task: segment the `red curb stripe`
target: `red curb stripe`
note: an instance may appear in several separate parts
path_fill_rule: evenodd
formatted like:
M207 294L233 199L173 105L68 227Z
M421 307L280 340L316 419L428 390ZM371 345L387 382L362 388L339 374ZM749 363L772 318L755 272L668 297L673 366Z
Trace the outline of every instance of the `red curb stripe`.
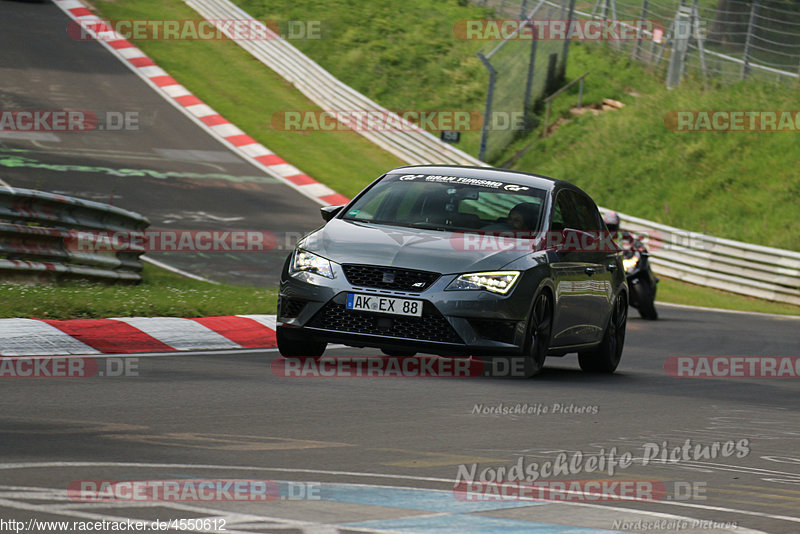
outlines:
M131 58L127 60L135 66L138 67L155 66L155 63L148 57L139 57L135 58Z
M158 351L175 351L175 349L125 322L109 319L77 319L60 321L56 320L41 320L44 322L60 330L70 336L103 353L128 353Z
M347 204L350 200L349 198L343 195L337 193L320 197L320 199L333 205Z
M92 15L94 14L88 9L84 7L80 7L78 8L73 8L69 9L69 12L73 14L74 16L78 17Z
M232 136L224 138L235 146L242 146L257 143L253 138L245 134L240 134Z
M127 48L131 48L135 46L126 39L117 39L119 40L108 41L109 45L116 50Z
M158 76L150 78L153 83L159 87L164 87L172 85L178 85L178 83L173 77L169 76Z
M181 105L185 107L194 105L203 104L203 101L197 97L193 95L183 95L185 96L176 97L175 100Z
M285 160L276 154L270 154L268 155L264 155L256 157L255 159L263 164L268 166L281 164L285 164L286 162Z
M245 348L254 348L273 347L277 345L275 332L253 319L233 316L222 316L218 317L210 317L192 318L192 320L208 328Z
M200 120L209 126L212 126L229 123L230 122L219 114L214 114L216 115L211 115L200 117Z
M100 23L95 23L90 25L89 28L93 31L97 33L112 31L112 28L108 26L104 23L102 22L98 22Z
M309 176L305 174L299 174L295 175L291 175L284 178L296 185L304 185L318 183L318 182Z

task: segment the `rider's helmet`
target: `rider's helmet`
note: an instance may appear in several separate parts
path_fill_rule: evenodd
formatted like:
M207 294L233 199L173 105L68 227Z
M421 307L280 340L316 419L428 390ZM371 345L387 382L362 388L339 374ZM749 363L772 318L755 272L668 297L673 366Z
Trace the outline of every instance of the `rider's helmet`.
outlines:
M620 218L616 212L610 212L604 215L603 219L609 231L613 233L618 231L620 223Z

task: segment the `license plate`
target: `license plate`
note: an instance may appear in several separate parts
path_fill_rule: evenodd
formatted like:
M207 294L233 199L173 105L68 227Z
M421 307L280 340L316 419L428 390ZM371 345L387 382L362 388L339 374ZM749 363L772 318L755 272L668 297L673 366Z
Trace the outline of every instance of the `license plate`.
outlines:
M379 296L374 295L354 294L348 293L347 296L346 308L350 310L364 311L407 316L422 316L423 301Z

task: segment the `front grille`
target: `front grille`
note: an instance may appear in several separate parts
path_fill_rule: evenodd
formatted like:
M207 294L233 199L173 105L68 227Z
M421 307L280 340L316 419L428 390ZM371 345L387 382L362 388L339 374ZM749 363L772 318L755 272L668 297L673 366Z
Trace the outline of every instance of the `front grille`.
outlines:
M347 310L344 305L329 302L317 313L306 326L341 332L376 335L427 341L453 343L464 343L446 319L432 304L425 302L423 308L423 317L415 317L379 315L364 311Z
M348 282L354 286L413 292L420 292L425 290L440 277L439 273L389 267L362 265L346 264L342 266Z

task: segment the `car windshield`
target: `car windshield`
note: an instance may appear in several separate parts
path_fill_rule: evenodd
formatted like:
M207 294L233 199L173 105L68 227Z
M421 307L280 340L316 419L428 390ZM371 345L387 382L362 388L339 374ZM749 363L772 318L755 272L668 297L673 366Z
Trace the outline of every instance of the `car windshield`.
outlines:
M530 186L494 180L452 176L411 174L387 176L358 199L342 217L346 220L449 231L501 230L537 231L541 228L544 201L546 190Z

